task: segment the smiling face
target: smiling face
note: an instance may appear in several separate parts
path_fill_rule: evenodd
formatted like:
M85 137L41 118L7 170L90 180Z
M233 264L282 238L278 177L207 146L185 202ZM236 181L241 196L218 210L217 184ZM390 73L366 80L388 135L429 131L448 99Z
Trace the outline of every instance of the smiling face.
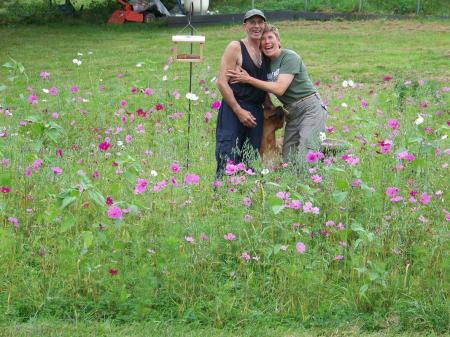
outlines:
M261 45L260 43L261 51L270 59L274 59L278 57L281 53L281 48L279 36L273 31L267 31L263 33L261 40Z
M245 20L244 24L244 28L247 32L247 36L251 39L261 39L262 34L265 28L266 24L265 20L261 17L256 15Z

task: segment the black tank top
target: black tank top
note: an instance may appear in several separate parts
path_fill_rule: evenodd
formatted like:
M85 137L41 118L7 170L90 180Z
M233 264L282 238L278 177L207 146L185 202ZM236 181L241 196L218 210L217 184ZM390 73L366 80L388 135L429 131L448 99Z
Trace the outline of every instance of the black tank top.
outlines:
M251 58L247 49L245 45L242 41L238 41L240 42L242 58L242 68L246 70L249 74L251 76L260 80L267 81L267 74L269 71L269 60L263 54L262 59L262 63L260 67L256 66ZM256 88L248 84L238 83L230 84L230 86L236 99L254 104L262 104L264 101L266 96L266 92L262 90Z

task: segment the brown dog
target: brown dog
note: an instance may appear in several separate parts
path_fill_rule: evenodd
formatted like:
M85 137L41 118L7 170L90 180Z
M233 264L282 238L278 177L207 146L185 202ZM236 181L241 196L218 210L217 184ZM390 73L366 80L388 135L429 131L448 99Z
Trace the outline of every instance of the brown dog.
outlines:
M285 119L285 114L283 108L280 106L272 110L264 109L264 117L263 132L261 144L260 149L260 153L263 163L271 165L275 165L280 162L281 146L282 148L283 139L277 139L275 134L276 130L283 128Z

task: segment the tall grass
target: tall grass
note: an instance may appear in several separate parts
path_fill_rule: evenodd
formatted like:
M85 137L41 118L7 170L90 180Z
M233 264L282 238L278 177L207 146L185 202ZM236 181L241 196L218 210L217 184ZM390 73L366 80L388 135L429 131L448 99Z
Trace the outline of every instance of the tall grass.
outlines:
M221 186L213 189L215 128L219 96L214 82L221 53L227 42L242 35L236 27L211 28L203 30L207 38L206 62L194 66L193 92L199 97L192 103L190 149L187 153L187 64L172 63L169 31L131 26L101 29L55 26L1 28L9 46L0 53L1 68L0 193L0 309L2 322L26 321L36 317L68 320L167 321L219 328L237 328L251 325L330 328L347 321L359 322L363 331L390 329L444 333L448 330L448 154L449 83L445 63L430 56L444 54L447 25L432 23L397 23L389 41L367 40L367 36L389 29L393 23L375 22L354 27L347 23L317 24L298 22L281 24L283 43L301 51L318 89L329 106L328 137L343 139L351 144L350 151L311 162L309 169L298 173L292 164L273 172L257 160L250 171L232 165ZM432 65L418 65L423 75L411 71L405 59L425 55ZM422 55L406 51L405 35L423 45ZM355 53L368 54L373 63L356 63ZM341 46L331 43L354 35L353 45ZM387 63L384 50L400 52ZM345 59L330 57L343 52L341 48L349 48ZM43 41L51 41L51 47L43 49ZM326 52L314 59L321 46Z

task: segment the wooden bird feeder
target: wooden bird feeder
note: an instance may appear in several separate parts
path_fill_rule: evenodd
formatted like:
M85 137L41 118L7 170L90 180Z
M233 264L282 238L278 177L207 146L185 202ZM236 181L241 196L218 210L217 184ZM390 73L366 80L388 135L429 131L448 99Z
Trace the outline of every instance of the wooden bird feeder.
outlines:
M205 41L205 36L197 35L173 35L172 38L172 42L174 42L176 55L175 59L180 62L203 62L203 49Z

